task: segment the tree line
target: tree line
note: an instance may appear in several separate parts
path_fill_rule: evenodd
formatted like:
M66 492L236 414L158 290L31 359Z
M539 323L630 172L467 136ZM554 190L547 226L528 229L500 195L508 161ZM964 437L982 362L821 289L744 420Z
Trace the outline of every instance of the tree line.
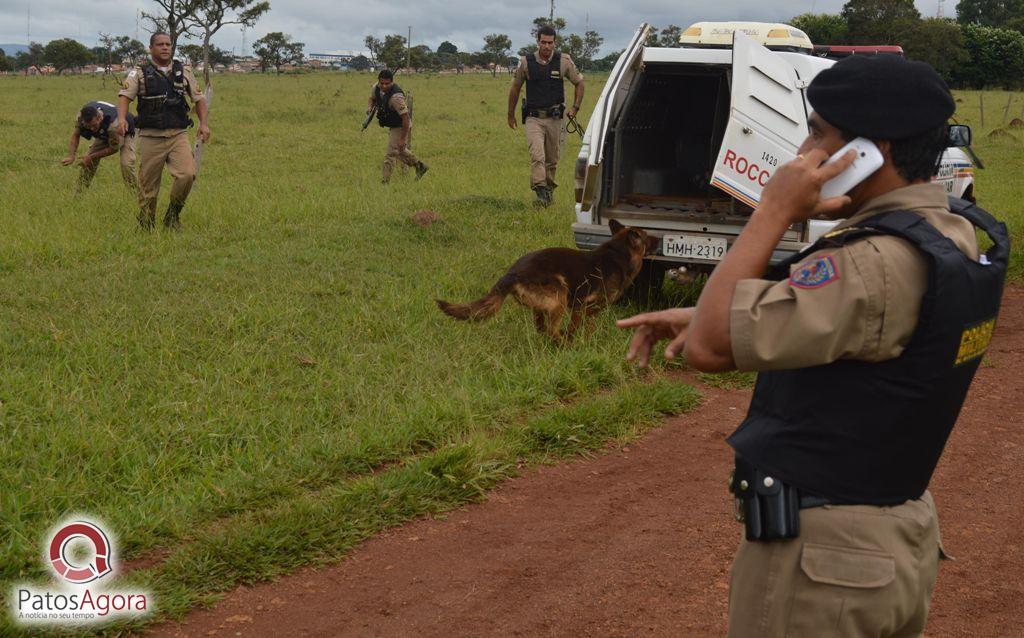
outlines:
M1011 89L1024 88L1024 0L961 0L956 7L956 18L923 18L911 0L849 0L838 14L800 14L789 22L806 33L815 45L852 45L885 44L902 46L908 59L920 60L931 64L952 87L977 89L991 87Z

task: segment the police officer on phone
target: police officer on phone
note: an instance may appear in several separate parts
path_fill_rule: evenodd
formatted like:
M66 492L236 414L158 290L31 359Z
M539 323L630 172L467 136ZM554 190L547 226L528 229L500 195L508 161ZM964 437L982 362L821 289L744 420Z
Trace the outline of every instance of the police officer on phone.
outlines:
M545 207L552 203L553 191L557 186L555 175L566 133L563 117L575 117L582 103L584 91L583 77L568 54L555 51L556 30L548 24L537 29L538 52L521 57L514 75L508 98L508 126L513 129L517 127L516 108L522 86L526 82L527 94L521 113L531 158L531 187L536 194L536 204ZM573 103L567 107L565 103L564 80L569 80L575 87Z
M998 311L1009 251L1006 227L967 201L948 200L941 186L930 183L951 130L946 122L956 108L947 86L929 65L892 56L851 56L819 74L808 88L810 133L795 160L779 168L765 188L750 221L707 282L697 306L635 316L618 324L635 330L627 357L646 365L653 343L668 338L667 357L682 353L690 365L702 371L750 370L760 372L746 419L726 441L734 448L736 467L729 484L746 530L732 568L729 605L729 636L917 636L923 633L941 552L935 506L928 484L992 333ZM820 200L821 185L849 167L856 153L825 165L825 160L857 136L870 139L882 153L884 164L843 196ZM768 260L787 227L820 214L845 220L800 254L770 269ZM987 232L994 246L980 256L974 229Z

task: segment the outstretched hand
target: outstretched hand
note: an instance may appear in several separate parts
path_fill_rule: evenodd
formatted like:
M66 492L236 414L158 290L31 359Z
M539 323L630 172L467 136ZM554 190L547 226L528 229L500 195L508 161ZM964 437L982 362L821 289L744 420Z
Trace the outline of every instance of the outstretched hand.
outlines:
M638 367L645 368L648 364L652 347L660 341L666 339L671 339L665 351L665 358L673 359L684 347L688 328L694 316L695 307L687 307L640 314L616 322L617 327L626 329L635 328L626 358L630 361L636 360Z

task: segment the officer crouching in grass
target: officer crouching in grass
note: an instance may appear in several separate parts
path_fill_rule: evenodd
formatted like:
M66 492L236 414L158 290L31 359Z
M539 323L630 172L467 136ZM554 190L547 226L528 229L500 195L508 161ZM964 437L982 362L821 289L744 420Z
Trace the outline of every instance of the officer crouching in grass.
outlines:
M553 192L556 187L555 176L566 133L563 117L575 117L582 103L584 91L583 77L568 54L555 51L556 30L548 24L539 28L537 32L538 52L521 57L514 75L508 98L508 126L514 130L517 126L515 111L522 85L526 82L527 94L521 113L531 158L531 187L536 194L536 205L548 207L553 202ZM573 105L567 109L565 105L564 82L567 78L575 87Z
M386 69L379 72L378 81L372 88L367 110L368 116L376 108L376 115L380 126L389 129L388 145L382 168L382 184L388 184L397 160L408 166L416 167L416 180L421 179L429 167L417 158L409 148L412 122L411 114L404 92L393 80L393 72Z
M173 178L169 203L163 222L166 229L180 230L180 215L195 178L195 162L186 129L192 126L186 97L192 101L199 119L198 137L205 142L209 140L211 132L207 124L207 104L190 68L172 58L171 38L165 33L157 32L150 37L150 60L129 73L119 93L117 126L122 133L128 129L128 110L130 101L139 98L136 124L138 128L140 164L140 204L139 221L143 229L150 230L154 227L157 201L163 167L166 163Z
M1009 251L1006 227L967 201L947 199L942 187L930 182L947 139L955 104L945 83L929 65L892 56L852 56L819 73L808 88L810 134L795 159L777 170L745 228L708 281L696 306L638 315L617 324L635 330L627 357L646 365L653 343L670 338L666 358L682 352L689 365L703 371L747 370L760 372L746 419L727 440L736 453L731 489L746 530L732 568L729 607L729 636L920 636L924 629L942 552L934 501L927 487L992 333L1000 303ZM853 153L831 166L822 162L857 135L872 139L884 156L884 165L845 196L819 201L821 185L850 164ZM775 268L767 269L770 257L786 228L820 214L844 220L811 247ZM995 245L980 258L974 228L985 230Z
M135 172L135 120L133 116L128 116L126 135L121 135L116 126L111 128L117 117L117 108L112 103L93 101L83 106L75 122L73 131L70 138L69 153L60 163L66 167L74 163L81 137L91 141L88 151L80 159L81 171L76 191L79 193L88 188L98 168L101 159L119 152L121 170L124 181L133 192L137 192L138 187Z

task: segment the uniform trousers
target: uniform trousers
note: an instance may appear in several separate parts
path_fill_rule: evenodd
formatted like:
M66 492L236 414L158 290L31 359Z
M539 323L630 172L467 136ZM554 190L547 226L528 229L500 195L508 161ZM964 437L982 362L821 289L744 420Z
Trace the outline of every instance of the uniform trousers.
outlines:
M531 187L546 186L552 189L556 187L555 177L557 166L565 141L566 133L563 119L532 117L527 117L524 127L531 159Z
M138 185L135 173L136 147L136 136L124 137L118 150L122 177L126 184L133 190L137 190ZM79 190L88 188L98 169L101 159L93 160L92 166L82 166L79 181ZM111 146L108 142L98 138L94 138L88 149L87 154L93 154L107 149Z
M937 576L941 549L937 517L932 496L927 490L920 499L889 507L861 505L828 505L800 510L800 537L791 540L742 541L732 568L729 601L729 638L922 637Z
M156 205L161 183L162 171L165 163L173 179L170 195L170 202L175 205L183 205L192 187L195 177L195 166L193 153L186 130L182 130L168 137L158 136L139 135L140 170L139 174L141 215L152 219L155 215Z
M402 134L402 127L389 128L389 135L388 144L385 157L382 168L382 177L385 182L390 179L397 160L408 166L418 166L419 160L410 148L412 132L410 128L409 134L405 148L399 151L399 144Z

